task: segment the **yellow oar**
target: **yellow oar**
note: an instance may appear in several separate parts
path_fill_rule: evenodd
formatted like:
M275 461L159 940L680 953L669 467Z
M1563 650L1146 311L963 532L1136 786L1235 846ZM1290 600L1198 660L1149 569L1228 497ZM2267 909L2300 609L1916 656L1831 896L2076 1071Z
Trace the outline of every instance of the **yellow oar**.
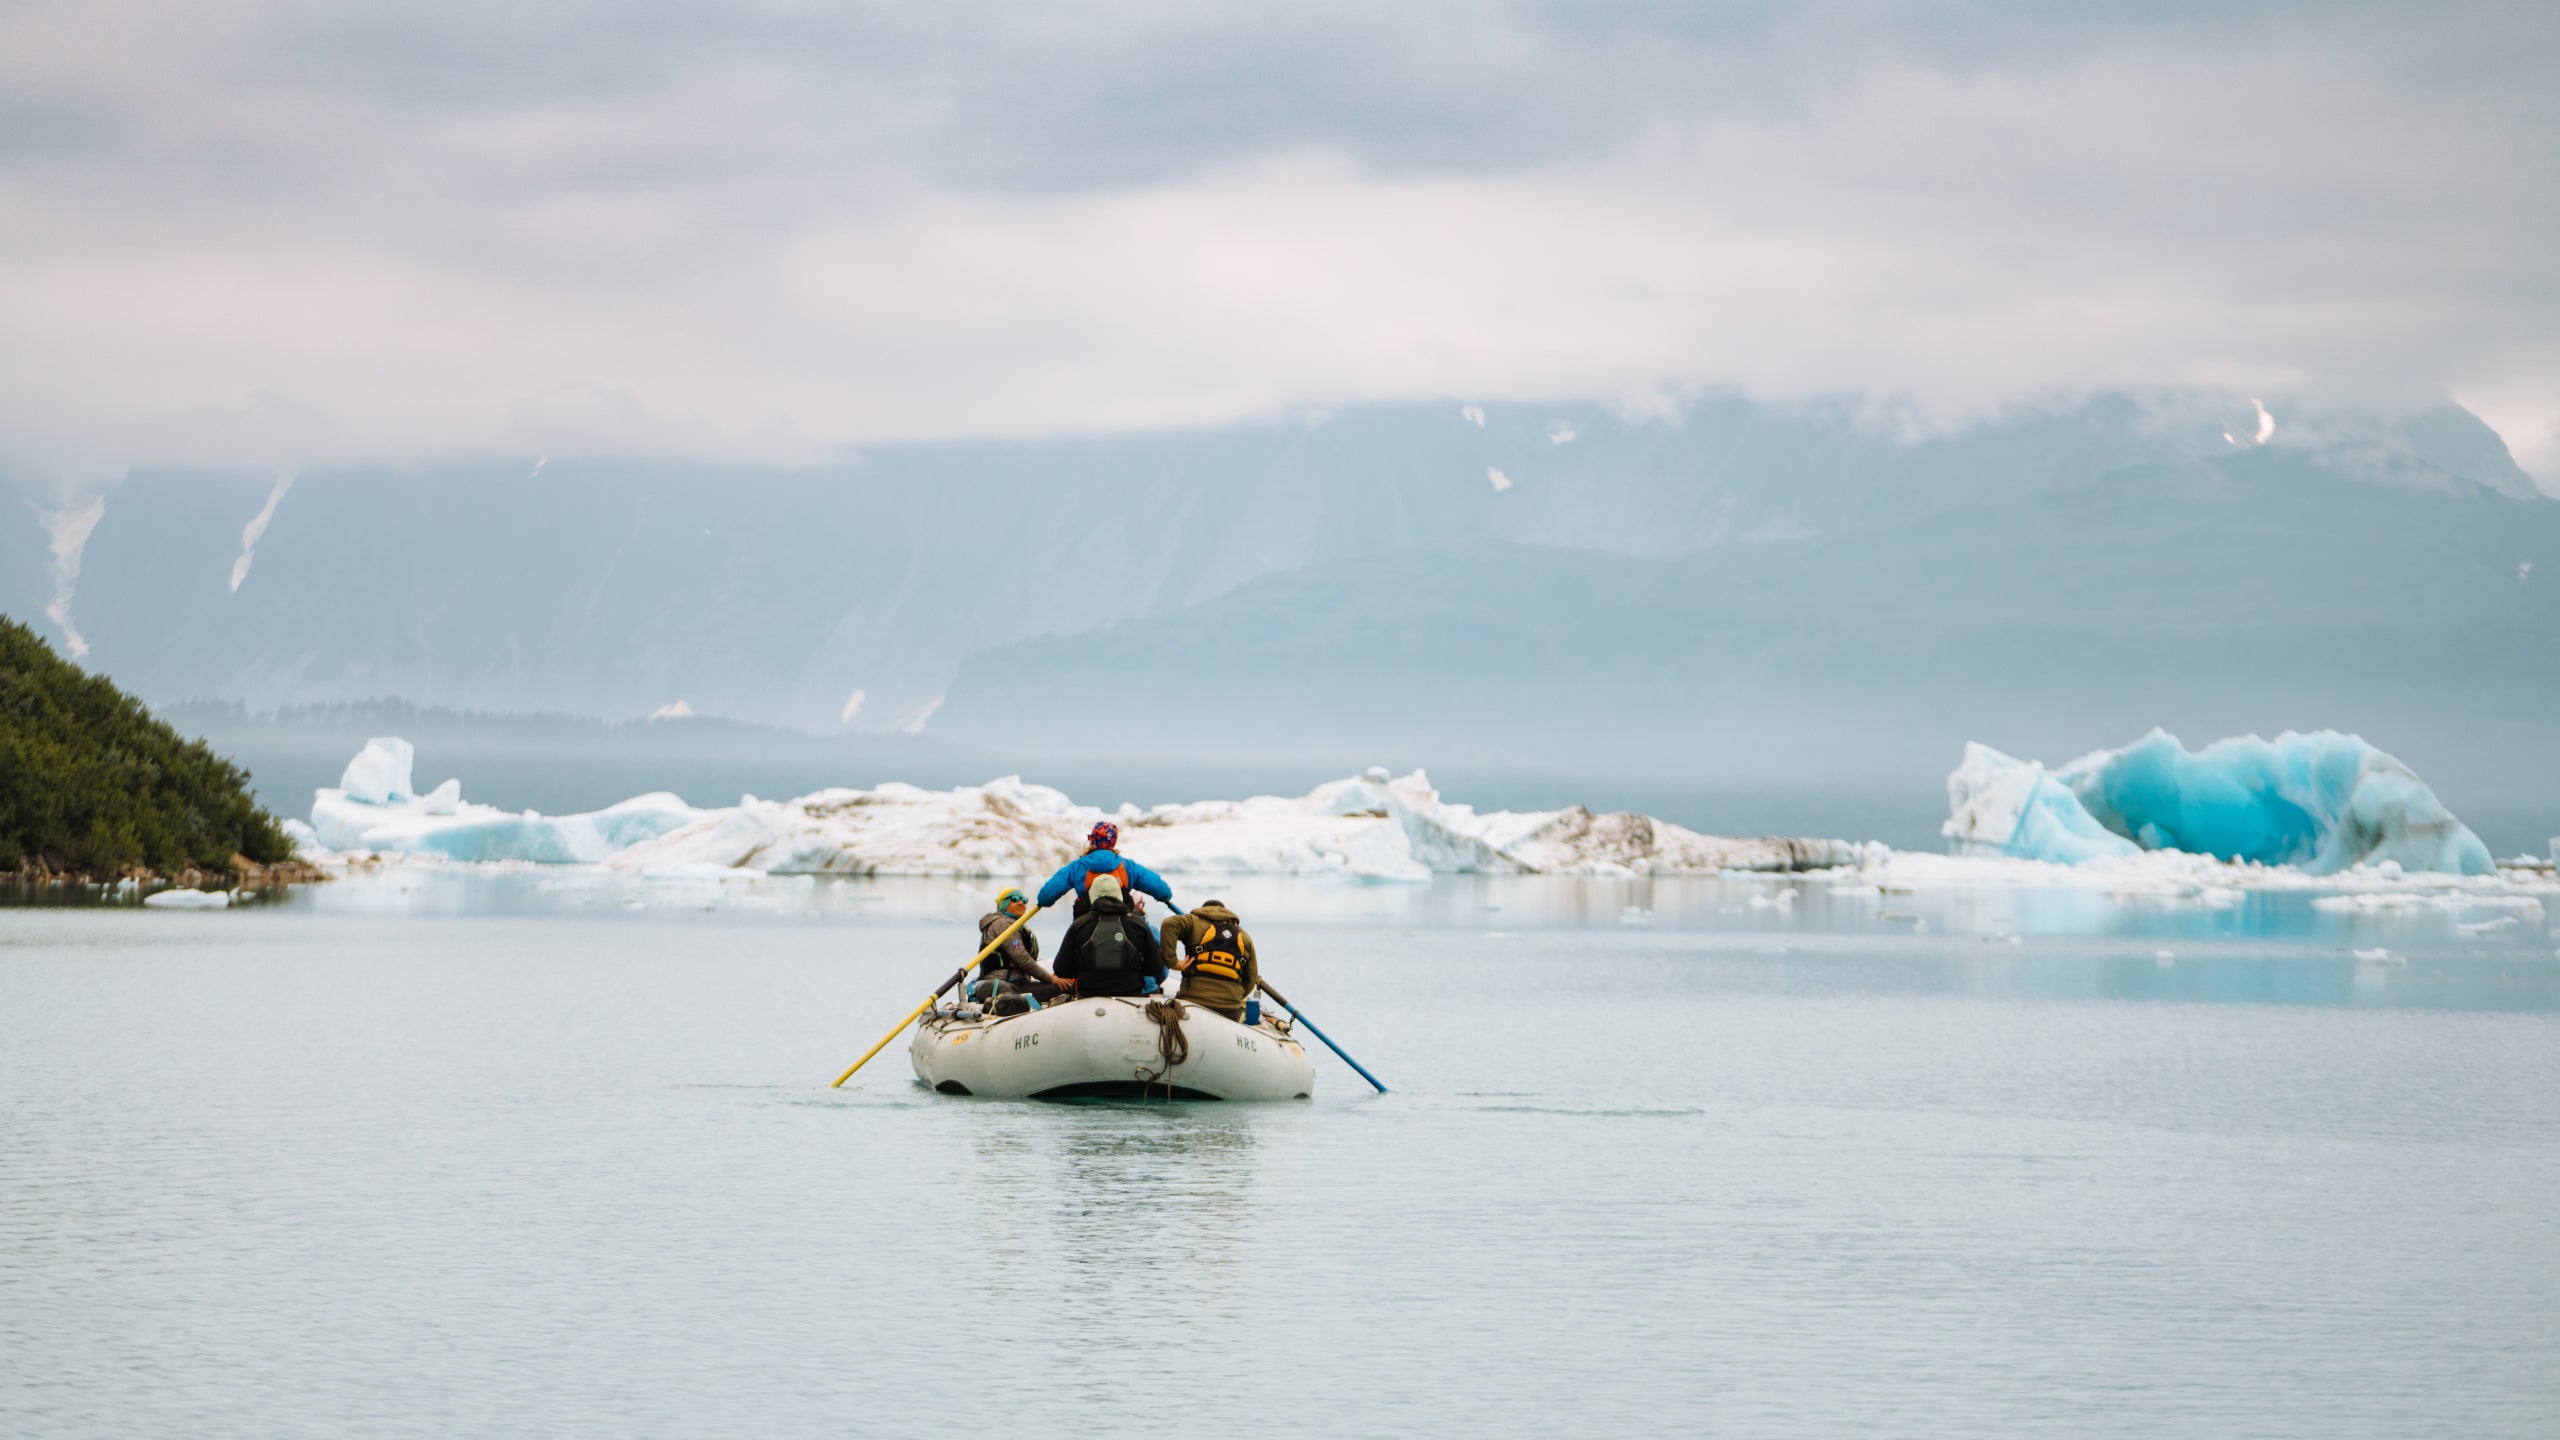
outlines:
M1030 909L943 983L895 1027L833 1082L830 1088L839 1088L910 1025L935 1005L944 993L1019 932L1043 906Z

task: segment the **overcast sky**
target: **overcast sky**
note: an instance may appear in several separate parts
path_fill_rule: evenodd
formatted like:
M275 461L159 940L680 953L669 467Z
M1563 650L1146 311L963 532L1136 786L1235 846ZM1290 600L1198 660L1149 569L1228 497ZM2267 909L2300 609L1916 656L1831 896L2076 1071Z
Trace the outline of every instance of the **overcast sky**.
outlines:
M23 472L97 474L152 460L276 466L478 453L609 453L798 462L873 440L1206 423L1383 399L1594 399L1657 412L1696 390L1734 386L1769 400L1851 394L1926 421L2093 387L2167 385L2473 406L2549 481L2560 461L2560 4L2066 4L1289 3L1249 7L800 3L0 3L0 461Z

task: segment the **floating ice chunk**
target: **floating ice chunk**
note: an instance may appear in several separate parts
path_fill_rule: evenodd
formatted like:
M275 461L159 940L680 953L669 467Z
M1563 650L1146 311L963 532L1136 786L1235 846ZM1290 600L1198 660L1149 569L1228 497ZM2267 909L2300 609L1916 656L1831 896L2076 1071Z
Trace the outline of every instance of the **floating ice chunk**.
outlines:
M190 910L217 909L228 907L232 902L232 894L227 891L205 891L174 888L157 892L145 897L142 903L147 907Z
M342 791L326 789L316 792L310 829L317 844L328 849L432 854L459 861L527 861L545 863L597 863L630 846L690 824L702 814L667 792L637 797L595 813L550 817L531 812L514 813L461 801L454 795L373 806L352 801Z
M2157 728L2131 747L2093 753L2051 771L1973 743L1949 781L1951 817L1943 828L1959 854L1996 854L2073 864L2144 850L2175 850L2264 865L2290 865L2317 876L2368 864L2392 876L2408 870L2474 875L2495 873L2486 848L2405 765L2357 737L2328 731L2225 739L2194 753Z
M346 799L361 804L377 805L413 799L414 750L409 741L399 737L378 737L367 740L365 747L350 761L342 774L339 789Z
M2133 854L2141 847L2109 831L2090 815L2073 792L2046 772L2040 763L2017 759L1977 742L1968 742L1961 765L1947 778L1951 817L1941 828L1960 855L2003 855L2073 864L2098 858Z
M318 852L358 850L431 854L462 861L509 860L557 863L597 863L622 849L692 823L701 814L670 793L640 796L592 814L546 817L531 811L512 813L462 801L459 779L448 779L422 798L413 791L414 749L404 738L376 737L346 766L339 788L317 790L308 825L288 825L298 849Z

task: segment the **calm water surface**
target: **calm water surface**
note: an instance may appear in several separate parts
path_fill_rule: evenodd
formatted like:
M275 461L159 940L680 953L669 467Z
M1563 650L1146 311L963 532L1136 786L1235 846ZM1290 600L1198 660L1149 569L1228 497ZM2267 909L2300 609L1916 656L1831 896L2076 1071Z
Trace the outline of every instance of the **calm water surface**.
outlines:
M2263 895L2226 910L2080 896L1846 897L1752 885L1512 881L1369 889L1261 882L1224 888L1257 933L1271 976L1398 1090L1375 1097L1328 1055L1312 1102L1274 1106L1059 1106L946 1098L917 1089L896 1046L842 1092L824 1085L966 950L984 886L639 886L391 873L237 913L0 910L0 1434L39 1436L1246 1434L2550 1435L2560 1408L2560 957L2542 916L2481 935L2459 911L2345 917Z

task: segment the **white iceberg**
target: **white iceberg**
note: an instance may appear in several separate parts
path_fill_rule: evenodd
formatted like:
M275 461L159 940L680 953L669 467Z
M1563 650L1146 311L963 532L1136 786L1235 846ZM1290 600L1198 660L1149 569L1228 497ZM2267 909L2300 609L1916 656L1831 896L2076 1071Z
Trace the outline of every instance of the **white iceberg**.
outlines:
M1788 871L1859 863L1867 851L1839 840L1719 839L1642 815L1568 810L1477 814L1470 806L1444 803L1421 771L1393 779L1383 767L1317 787L1306 795L1101 810L1015 776L940 792L894 782L871 789L830 789L782 802L745 797L734 807L695 810L673 794L648 794L590 814L550 817L461 802L453 780L422 798L414 794L413 757L404 741L377 738L350 765L340 788L317 791L305 843L317 852L404 852L458 860L593 864L651 874L727 871L855 876L1040 876L1073 859L1095 820L1115 819L1128 853L1166 874L1331 876L1378 881L1421 881L1435 874L1677 875L1733 870Z
M306 839L298 827L294 839L317 851L361 851L433 854L460 861L526 861L544 863L598 863L621 850L693 822L702 814L668 792L643 795L597 812L556 817L510 812L461 800L459 780L448 779L423 798L414 792L414 749L399 737L376 737L347 765L339 787L316 791Z
M1999 856L2076 865L2149 851L2177 851L2239 863L2293 867L2310 876L2329 876L2353 867L2393 865L2402 870L2480 876L2496 873L2487 848L2406 765L2355 736L2330 731L2230 738L2191 753L2174 737L2157 729L2130 747L2095 752L2051 770L1973 742L1948 781L1951 817L1942 828L1958 855Z
M1326 875L1377 881L1420 881L1441 873L1603 875L1710 873L1725 869L1784 870L1853 863L1862 852L1842 841L1721 840L1635 814L1596 815L1584 809L1478 815L1469 806L1444 804L1421 771L1394 780L1381 768L1292 797L1265 796L1104 812L1015 777L941 792L892 783L872 790L828 790L787 802L748 801L615 855L605 863L614 868L653 871L676 865L747 867L780 874L1011 876L1045 875L1078 854L1092 822L1108 817L1120 824L1124 851L1166 875Z

